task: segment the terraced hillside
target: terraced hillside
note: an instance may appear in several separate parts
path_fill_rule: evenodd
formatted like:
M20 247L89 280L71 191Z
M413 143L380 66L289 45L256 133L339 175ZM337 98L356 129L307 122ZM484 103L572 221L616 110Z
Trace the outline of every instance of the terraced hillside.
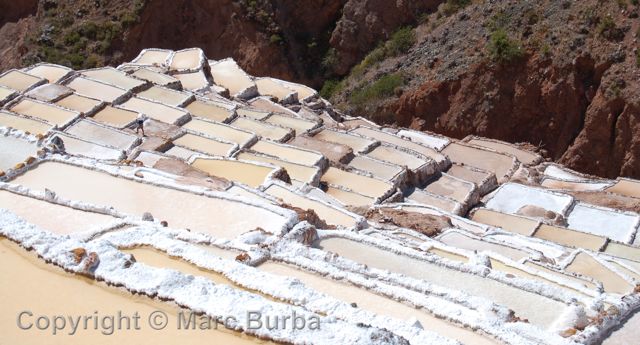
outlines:
M528 147L470 135L462 140L400 127L381 127L363 118L341 115L312 88L278 79L248 76L233 59L209 60L199 48L179 50L145 49L132 61L115 67L75 70L45 62L0 74L0 272L4 282L0 334L10 342L94 342L104 340L104 324L72 336L64 325L56 339L46 332L16 328L16 319L27 324L36 320L20 310L35 303L39 313L109 316L118 310L146 317L161 310L171 326L159 331L144 322L138 330L114 330L117 341L247 344L258 343L379 344L633 344L640 324L640 181L626 178L605 179L583 174L546 160ZM184 312L196 312L201 321L224 323L218 330L188 331L174 327ZM144 136L134 128L138 117L144 120ZM291 320L303 320L305 325L295 328Z

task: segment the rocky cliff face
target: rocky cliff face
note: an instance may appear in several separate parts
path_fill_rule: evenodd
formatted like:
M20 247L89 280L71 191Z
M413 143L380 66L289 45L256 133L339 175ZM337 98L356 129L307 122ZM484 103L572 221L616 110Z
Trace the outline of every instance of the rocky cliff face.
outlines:
M380 42L388 39L396 29L404 25L416 23L421 15L434 11L442 1L438 0L415 1L391 0L349 0L343 8L342 14L331 36L330 43L336 54L336 61L333 67L333 72L339 75L346 75L353 66L360 62L367 53Z
M26 0L24 1L4 1L0 2L0 66L5 67L16 66L20 65L19 57L25 53L23 42L28 32L35 22L30 19L36 12L38 3L36 0Z

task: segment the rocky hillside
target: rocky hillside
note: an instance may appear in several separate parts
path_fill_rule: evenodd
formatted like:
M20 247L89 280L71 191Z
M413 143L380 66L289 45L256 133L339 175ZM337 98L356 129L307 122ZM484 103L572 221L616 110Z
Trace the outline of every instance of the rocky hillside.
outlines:
M346 75L351 67L360 61L379 41L384 40L399 26L416 23L418 15L435 9L440 0L420 1L419 5L404 1L392 2L384 0L311 0L302 2L291 0L137 0L133 1L79 0L28 0L0 4L0 67L4 69L45 61L58 63L76 68L87 68L129 61L143 48L152 47L176 49L196 46L201 47L209 58L217 59L231 56L247 71L255 75L269 75L305 83L320 88L326 77ZM324 68L323 60L340 62Z
M579 170L607 177L623 176L640 177L639 93L638 88L640 59L637 37L640 33L638 0L544 0L540 1L464 0L389 1L385 0L203 0L199 1L163 0L108 1L104 0L27 0L0 3L0 69L47 61L82 68L116 64L133 58L141 48L150 47L177 49L200 46L208 57L215 59L231 56L252 75L269 75L308 84L319 89L346 113L366 116L380 122L395 123L460 138L472 134L535 145L544 156Z
M398 34L373 51L340 82L334 82L325 92L333 93L332 100L347 112L367 116L379 122L396 123L418 129L434 131L458 138L473 134L515 142L526 142L538 147L545 156L578 170L609 177L622 176L640 177L640 56L637 37L640 33L638 1L485 1L449 0L435 13L423 18L421 24Z

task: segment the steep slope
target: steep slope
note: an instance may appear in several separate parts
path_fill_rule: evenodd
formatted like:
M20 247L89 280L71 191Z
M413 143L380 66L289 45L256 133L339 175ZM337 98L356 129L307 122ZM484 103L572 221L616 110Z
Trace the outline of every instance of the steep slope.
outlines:
M407 53L365 65L343 81L332 99L345 111L370 117L377 121L410 125L415 129L430 130L461 138L471 133L513 142L527 142L539 147L542 153L575 169L603 176L640 176L640 169L638 133L640 60L637 49L638 21L638 6L619 2L583 1L578 2L556 1L524 2L489 1L473 4L452 13L444 6L413 31L417 41ZM391 84L389 76L395 76L398 82ZM362 91L378 87L367 93Z

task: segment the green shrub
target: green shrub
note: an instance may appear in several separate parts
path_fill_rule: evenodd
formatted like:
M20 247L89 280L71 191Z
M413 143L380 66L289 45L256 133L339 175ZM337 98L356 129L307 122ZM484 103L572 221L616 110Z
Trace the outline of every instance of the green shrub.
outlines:
M65 45L70 46L71 46L79 42L81 37L79 33L75 31L71 31L66 34L65 35L63 38Z
M388 56L389 56L387 48L383 45L381 45L376 48L369 53L365 57L362 62L365 67L374 65L375 64L382 61Z
M65 12L61 14L53 21L54 25L58 26L62 28L66 28L70 26L74 23L74 19L72 15L67 12Z
M596 29L597 33L602 37L612 40L622 40L624 37L624 33L623 29L617 27L613 18L609 14L599 21L598 25Z
M85 60L83 64L83 68L87 69L92 68L98 67L100 64L100 57L94 54L90 54Z
M145 0L134 0L134 6L133 4L134 13L137 15L141 14L141 13L144 8L145 4Z
M98 26L93 22L86 22L80 26L79 31L81 35L88 38L92 40L95 40L97 35L98 30Z
M85 60L84 56L78 53L73 53L65 56L65 58L71 65L74 69L81 69L83 66Z
M443 7L443 10L444 14L448 16L471 4L471 0L447 0Z
M398 55L406 52L414 45L415 41L415 33L411 27L404 27L395 31L391 37L391 38L386 44L386 51L387 55Z
M121 24L117 22L109 21L105 22L97 29L96 38L99 41L107 40L112 41L120 37L123 31Z
M602 19L600 21L597 27L597 31L599 34L604 36L607 32L612 30L616 27L615 23L613 19L609 14Z
M71 51L76 52L81 52L85 50L88 44L88 39L84 37L82 37L71 47Z
M491 35L487 49L491 59L501 64L508 63L522 57L523 53L520 42L509 37L504 29L496 29Z
M546 57L550 56L551 52L551 49L548 43L544 43L541 48L541 52L544 57Z
M100 54L104 54L110 49L111 45L111 41L107 40L103 40L98 43L95 49L96 52Z
M591 6L587 8L586 9L583 15L586 24L590 26L592 26L599 22L598 13L598 8L595 6Z
M430 14L427 12L423 13L421 13L418 17L418 23L423 24L427 24L429 21Z
M509 24L511 21L511 17L506 12L502 11L501 11L496 14L492 16L488 23L488 28L493 31L506 28Z
M337 52L336 52L335 48L329 48L326 53L322 60L321 64L326 70L331 71L333 70L333 66L338 62Z
M272 34L270 37L270 43L274 44L278 44L283 41L281 36L276 34Z
M353 67L350 73L351 76L359 77L365 73L368 68L386 59L386 58L396 56L407 52L415 43L415 33L411 27L404 27L395 31L389 40L383 44L380 45L366 55L364 59L357 65Z
M126 13L121 16L120 21L123 28L128 28L132 26L138 22L139 18L138 16L132 13Z
M343 89L344 85L344 83L340 81L331 79L325 81L320 91L320 96L326 99L330 99L333 95L339 92Z
M396 88L404 85L404 78L398 73L393 74L389 74L382 77L373 83L365 87L356 90L350 95L350 101L354 104L360 106L364 105L369 102L393 95Z

